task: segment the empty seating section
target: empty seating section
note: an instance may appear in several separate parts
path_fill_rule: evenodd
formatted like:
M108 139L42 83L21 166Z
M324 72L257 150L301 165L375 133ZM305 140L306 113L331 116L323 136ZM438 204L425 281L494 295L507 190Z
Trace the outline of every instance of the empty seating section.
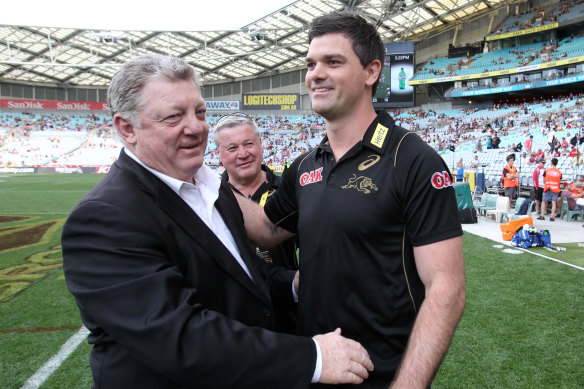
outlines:
M533 65L548 61L576 57L584 55L584 36L566 37L558 42L555 48L548 42L542 42L496 50L491 52L475 54L469 58L436 58L429 61L419 70L412 80L419 80L475 74L492 71L517 68L523 66Z

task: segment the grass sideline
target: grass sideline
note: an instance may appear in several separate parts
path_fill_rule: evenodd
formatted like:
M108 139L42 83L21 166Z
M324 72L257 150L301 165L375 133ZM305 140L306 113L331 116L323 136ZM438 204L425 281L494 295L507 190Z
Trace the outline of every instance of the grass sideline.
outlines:
M433 388L580 388L584 382L584 371L581 360L584 347L583 272L528 253L516 254L505 253L492 241L466 233L464 237L464 247L467 277L467 306L451 347L433 384ZM62 271L59 241L62 225L67 215L80 198L104 176L98 175L16 175L0 177L0 246L0 284L0 388L18 388L58 351L68 338L76 333L81 324L75 301L66 289ZM91 385L88 357L90 347L85 341L40 388L85 388ZM583 248L567 245L568 251L555 253L542 249L539 253L564 260L584 258Z

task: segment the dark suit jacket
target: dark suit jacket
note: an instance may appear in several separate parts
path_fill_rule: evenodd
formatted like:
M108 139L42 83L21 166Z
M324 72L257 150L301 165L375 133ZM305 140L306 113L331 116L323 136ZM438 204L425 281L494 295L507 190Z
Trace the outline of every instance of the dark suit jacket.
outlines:
M95 388L279 388L306 388L314 372L316 352L312 339L271 332L274 314L272 304L292 304L291 284L294 273L271 266L253 255L249 249L241 213L231 190L222 184L216 206L230 230L255 282L249 278L227 249L188 205L168 186L122 152L107 175L75 208L65 224L62 237L64 269L68 288L75 297L84 323L91 332L88 341L94 345L90 359Z

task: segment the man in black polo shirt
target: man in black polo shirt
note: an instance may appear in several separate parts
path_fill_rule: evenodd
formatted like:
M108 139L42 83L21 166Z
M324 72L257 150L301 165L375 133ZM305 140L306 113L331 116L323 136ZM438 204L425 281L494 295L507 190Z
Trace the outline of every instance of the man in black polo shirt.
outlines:
M257 125L252 118L242 112L237 112L221 117L217 122L213 131L213 138L217 149L220 162L225 169L221 177L222 181L226 182L238 193L263 206L268 198L280 185L281 177L275 175L269 167L262 163L263 157L263 149ZM298 270L298 264L296 254L296 245L293 238L267 251L257 251L258 255L267 261L290 270Z
M465 283L461 230L455 196L448 168L440 157L415 134L397 126L387 113L374 111L371 100L375 92L385 56L384 46L376 30L361 17L347 13L335 13L316 18L310 25L306 83L314 111L326 118L326 136L318 147L296 159L285 173L281 187L266 203L265 212L238 196L249 237L262 246L297 233L300 247L300 268L299 305L301 334L310 334L341 327L343 335L359 340L368 351L376 368L362 385L367 388L424 388L429 386L448 348L465 306Z
M281 177L275 175L269 167L262 163L263 157L263 150L257 126L252 118L240 111L220 117L213 130L213 138L218 151L219 159L225 169L221 177L222 181L228 183L235 192L263 206L268 198L280 185ZM298 270L296 239L291 238L268 250L255 249L257 255L267 261L290 270ZM275 312L276 329L281 332L295 333L297 328L296 306L287 306L275 305Z

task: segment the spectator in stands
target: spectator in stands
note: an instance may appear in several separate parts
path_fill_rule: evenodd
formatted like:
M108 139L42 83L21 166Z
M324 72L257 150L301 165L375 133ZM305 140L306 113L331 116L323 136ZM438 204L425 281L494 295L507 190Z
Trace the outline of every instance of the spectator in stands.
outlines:
M579 175L577 181L572 183L562 191L562 197L566 197L569 209L569 210L573 210L584 209L584 206L577 204L577 200L584 198L584 175Z
M555 221L557 203L560 193L560 185L562 174L557 168L558 160L557 158L552 158L551 163L551 168L546 169L544 176L544 191L542 197L542 204L540 217L538 217L538 220L545 220L545 216L547 212L547 204L550 200L552 203L552 208L550 217L550 221Z
M499 137L497 133L495 133L495 134L492 141L492 148L495 149L499 149L500 143L501 143L501 139Z
M528 139L525 141L525 145L526 151L531 158L532 154L533 136L534 135L530 135Z
M556 132L553 126L548 133L547 136L547 141L550 148L550 153L553 155L554 152L556 147Z
M542 199L543 192L545 184L544 176L545 170L545 159L541 158L537 160L537 165L533 172L533 176L534 198L536 206L536 214L540 215L540 210Z
M213 138L218 150L219 161L225 169L222 175L222 180L238 193L263 206L268 198L279 186L281 182L281 177L275 175L269 167L262 163L263 149L256 123L252 118L243 113L233 113L224 116L217 121L213 133ZM296 255L297 248L294 237L269 250L262 250L256 247L256 252L261 258L278 266L293 270L299 270ZM295 306L290 309L282 309L276 310L276 327L279 331L293 333L296 329Z
M208 135L205 102L201 95L199 78L194 68L181 59L162 55L150 55L129 60L115 73L108 91L108 102L115 126L123 140L124 148L106 176L73 210L64 226L62 235L63 263L67 285L77 301L84 324L90 331L89 342L93 344L90 360L95 387L110 388L242 387L257 388L307 387L311 381L361 383L372 367L365 350L355 342L341 337L339 332L311 338L274 333L272 300L293 305L293 287L298 293L298 282L294 272L272 266L256 257L250 250L239 208L232 191L202 162Z
M568 142L565 137L562 137L560 144L560 146L562 150L563 153L566 153L568 150Z
M477 141L477 145L476 143L475 149L477 152L482 153L483 151L482 143L480 137Z
M515 166L514 165L515 158L515 154L511 154L506 157L507 164L504 167L502 172L504 193L509 200L509 205L511 205L512 199L516 197L517 189L519 185L518 181L519 175Z
M479 159L477 154L476 153L470 165L471 169L477 169L481 166L480 165Z
M457 169L456 178L456 182L464 182L464 165L462 157L457 163Z
M573 157L570 162L570 166L574 169L578 169L580 167L584 165L584 159L579 149L575 148L574 156Z
M540 148L535 154L535 156L536 160L543 159L545 159L545 152Z
M487 137L487 149L493 149L493 141L492 136L489 135L488 139Z
M578 137L578 133L577 131L571 139L570 137L570 144L575 147L578 147L579 141Z

